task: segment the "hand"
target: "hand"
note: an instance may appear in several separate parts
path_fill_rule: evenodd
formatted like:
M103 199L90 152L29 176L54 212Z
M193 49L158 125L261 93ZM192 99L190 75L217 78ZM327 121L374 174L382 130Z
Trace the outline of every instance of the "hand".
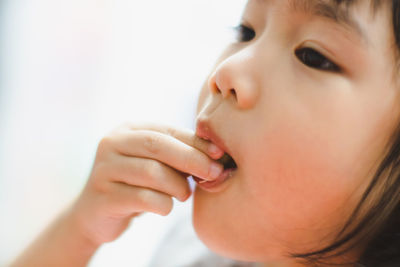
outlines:
M162 215L167 215L171 211L173 203L172 196L183 202L190 197L191 193L187 179L190 174L206 180L215 180L223 170L223 166L215 161L223 155L223 151L208 141L201 139L189 130L181 130L163 126L141 126L126 125L117 129L100 141L90 177L83 191L70 211L80 231L95 244L100 244L114 240L127 228L131 219L145 211L153 212Z

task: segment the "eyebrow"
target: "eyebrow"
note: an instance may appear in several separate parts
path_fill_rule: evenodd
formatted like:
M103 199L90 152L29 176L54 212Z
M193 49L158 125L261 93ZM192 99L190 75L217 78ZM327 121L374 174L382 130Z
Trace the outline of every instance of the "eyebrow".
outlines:
M361 39L366 41L368 40L367 36L362 28L358 22L354 18L349 11L349 6L343 6L337 3L339 1L331 0L326 1L316 0L312 1L308 0L290 0L289 3L291 10L296 12L300 11L304 13L323 18L330 20L347 28L356 33ZM346 5L346 3L343 4Z
M310 15L327 19L348 29L355 33L358 37L364 41L368 42L368 39L366 33L360 25L354 18L349 11L349 5L355 1L344 1L345 3L340 4L338 0L289 0L289 10L293 12L299 12ZM257 0L260 2L267 2L270 0Z

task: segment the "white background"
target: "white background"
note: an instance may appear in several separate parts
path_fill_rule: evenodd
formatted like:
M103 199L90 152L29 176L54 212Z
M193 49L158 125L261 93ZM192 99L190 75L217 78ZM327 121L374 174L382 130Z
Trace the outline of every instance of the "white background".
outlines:
M61 211L77 196L85 183L91 168L98 141L109 131L125 121L135 122L142 121L160 122L193 129L194 114L197 95L200 88L218 55L228 41L227 28L238 23L245 0L44 0L2 0L0 4L0 165L0 266L5 266ZM91 266L145 266L154 246L168 222L168 217L146 214L135 221L124 235L115 242L104 246L97 254Z

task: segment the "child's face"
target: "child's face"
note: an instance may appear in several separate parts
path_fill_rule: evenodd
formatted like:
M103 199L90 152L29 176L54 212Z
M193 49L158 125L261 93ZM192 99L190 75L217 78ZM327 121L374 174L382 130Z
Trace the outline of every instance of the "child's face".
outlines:
M250 0L243 14L243 24L255 31L255 38L248 32L243 36L250 41L231 44L221 57L201 92L198 109L198 121L205 121L224 142L239 167L230 178L215 192L207 192L197 187L194 196L194 227L201 240L214 251L229 257L243 260L260 261L282 260L288 252L308 252L329 243L351 213L374 172L377 162L381 159L385 143L393 130L399 113L399 94L393 77L394 57L391 17L389 7L381 7L373 17L369 1L361 1L350 9L350 18L336 22L330 10L311 11L313 4L318 2L329 3L333 1ZM300 2L308 2L309 8L304 7Z

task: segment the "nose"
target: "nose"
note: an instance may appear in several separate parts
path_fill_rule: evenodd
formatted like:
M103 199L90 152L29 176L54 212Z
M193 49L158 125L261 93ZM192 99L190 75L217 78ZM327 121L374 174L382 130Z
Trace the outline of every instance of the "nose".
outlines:
M236 58L232 56L226 59L218 65L216 69L210 77L208 81L208 86L211 91L212 95L216 95L221 94L224 99L233 101L238 108L243 109L251 109L256 104L259 92L256 87L256 76L252 69L251 63L242 58Z

